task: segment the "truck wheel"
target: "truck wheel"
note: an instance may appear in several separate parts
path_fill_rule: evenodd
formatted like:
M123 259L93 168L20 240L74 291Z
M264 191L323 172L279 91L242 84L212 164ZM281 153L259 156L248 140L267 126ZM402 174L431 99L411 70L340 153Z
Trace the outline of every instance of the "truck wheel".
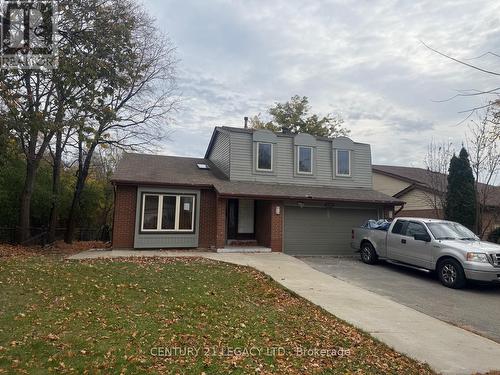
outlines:
M464 271L460 263L453 259L446 259L440 262L439 262L437 270L439 279L444 286L455 289L460 289L466 286L466 279Z
M373 264L377 263L378 259L378 255L373 247L369 242L366 242L362 244L360 252L362 261L367 264Z

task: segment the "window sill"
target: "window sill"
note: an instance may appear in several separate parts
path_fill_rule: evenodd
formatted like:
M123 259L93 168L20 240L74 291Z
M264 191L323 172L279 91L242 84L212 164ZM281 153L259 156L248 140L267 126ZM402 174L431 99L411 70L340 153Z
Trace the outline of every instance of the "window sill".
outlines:
M146 230L141 230L140 229L139 234L144 235L178 235L193 234L197 233L193 230L189 231L160 231L150 230L152 231Z

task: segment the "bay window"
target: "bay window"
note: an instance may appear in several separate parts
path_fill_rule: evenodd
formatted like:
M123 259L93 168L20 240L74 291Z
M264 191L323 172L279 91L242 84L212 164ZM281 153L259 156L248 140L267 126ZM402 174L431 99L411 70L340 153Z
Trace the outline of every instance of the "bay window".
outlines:
M169 193L165 194L143 193L141 216L141 232L194 232L195 208L195 196L184 194L173 194Z

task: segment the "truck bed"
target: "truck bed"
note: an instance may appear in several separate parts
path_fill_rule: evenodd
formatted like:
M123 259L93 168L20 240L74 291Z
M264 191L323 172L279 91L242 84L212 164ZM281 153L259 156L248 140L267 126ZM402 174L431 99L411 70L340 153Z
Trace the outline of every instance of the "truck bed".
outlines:
M362 240L367 240L371 242L377 252L379 256L386 256L386 248L387 230L381 229L372 229L364 226L362 227L352 229L352 237L351 246L355 251L359 251L361 244Z

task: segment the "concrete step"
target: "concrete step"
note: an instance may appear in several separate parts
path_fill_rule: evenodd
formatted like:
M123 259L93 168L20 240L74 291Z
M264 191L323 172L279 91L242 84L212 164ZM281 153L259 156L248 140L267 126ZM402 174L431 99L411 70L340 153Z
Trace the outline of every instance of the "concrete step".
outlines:
M256 240L228 240L227 243L228 246L248 246L257 247L259 246Z
M269 248L261 246L228 246L230 245L226 246L226 247L217 249L217 253L269 253L272 251L271 248Z

